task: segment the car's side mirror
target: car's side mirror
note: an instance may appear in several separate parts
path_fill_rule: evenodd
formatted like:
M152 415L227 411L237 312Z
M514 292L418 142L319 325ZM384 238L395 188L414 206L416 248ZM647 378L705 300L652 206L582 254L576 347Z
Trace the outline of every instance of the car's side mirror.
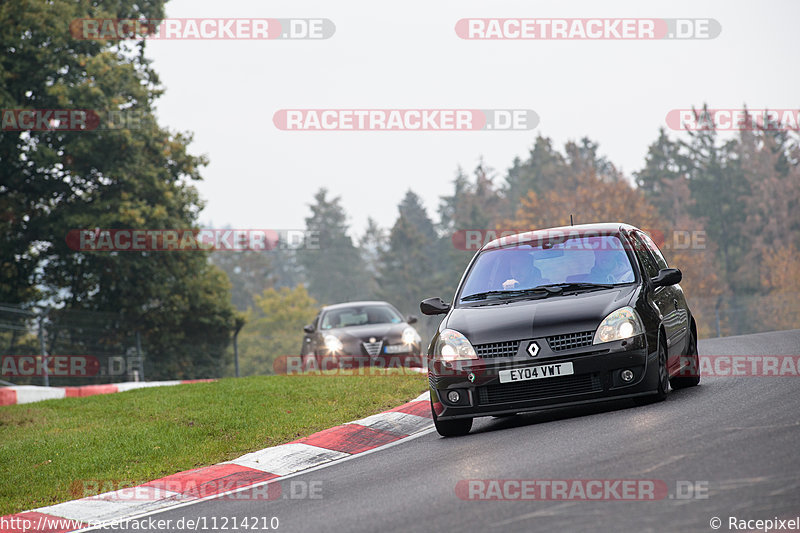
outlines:
M661 269L655 277L651 278L654 287L662 287L671 286L680 283L682 279L682 272L676 268L668 268L666 269Z
M415 315L408 315L406 318L406 323L410 325L415 323L419 320L418 319Z
M431 298L423 300L420 304L420 309L423 314L428 315L434 315L445 314L450 311L451 305L446 303L439 297Z
M315 328L312 324L308 324L303 327L303 331L306 333L311 334L315 332Z

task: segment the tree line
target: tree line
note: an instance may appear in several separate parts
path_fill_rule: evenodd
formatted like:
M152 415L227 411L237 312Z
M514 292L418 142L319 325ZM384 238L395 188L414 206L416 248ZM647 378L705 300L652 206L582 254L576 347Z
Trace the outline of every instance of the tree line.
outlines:
M319 233L319 249L280 250L264 253L212 254L212 262L222 268L232 281L234 306L247 312L253 325L285 307L295 312L289 320L259 327L245 326L243 356L250 371L269 369L273 355L298 353L302 325L311 320L320 305L360 299L382 299L393 303L405 314L419 314L418 301L431 296L451 297L474 251L459 249L452 236L466 229L525 230L568 225L572 214L577 223L616 221L631 223L656 235L669 262L684 272L683 286L696 317L701 337L800 327L800 147L796 133L755 128L724 139L712 129L684 133L670 137L663 128L649 147L643 168L628 177L598 151L598 144L587 138L557 148L551 139L539 134L525 158L515 158L505 172L497 172L481 161L469 174L458 168L452 181L451 193L440 198L435 213L427 212L421 197L409 189L398 205L395 223L383 229L372 218L360 234L348 225L341 198L321 188L310 204L305 229ZM423 318L419 327L429 339L439 320ZM248 348L257 338L261 343L255 351Z
M269 373L274 356L298 353L303 323L309 321L319 305L356 299L385 299L407 314L418 314L418 301L429 296L450 297L472 253L453 246L452 234L469 229L530 229L567 224L571 213L579 222L624 221L671 235L673 231L705 232L703 248L665 250L671 262L686 272L684 284L703 336L799 327L800 161L797 132L753 129L724 139L712 129L671 136L662 130L649 148L643 169L628 177L598 151L598 144L586 138L557 147L546 136L536 136L528 153L499 172L480 162L472 171L456 170L450 194L424 202L410 189L398 204L396 222L384 229L372 219L364 230L352 229L336 191L320 190L310 199L306 228L318 234L319 249L282 249L266 252L81 252L70 248L64 237L73 228L196 228L204 204L195 187L208 160L189 153L190 135L159 126L152 110L164 89L145 55L146 41L75 40L66 21L87 18L159 19L164 17L164 1L118 0L112 4L53 0L47 3L19 1L0 4L0 109L91 109L103 126L88 132L44 128L25 131L0 130L0 302L13 312L31 310L58 329L60 337L37 339L18 324L5 329L0 319L0 349L7 354L34 352L55 342L81 350L90 329L93 345L122 346L133 331L144 355L147 379L212 377L231 373L231 337L241 328L242 362L247 372ZM135 125L114 123L121 112L136 117ZM429 337L437 321L425 318L419 328ZM78 316L81 321L59 321L58 316Z

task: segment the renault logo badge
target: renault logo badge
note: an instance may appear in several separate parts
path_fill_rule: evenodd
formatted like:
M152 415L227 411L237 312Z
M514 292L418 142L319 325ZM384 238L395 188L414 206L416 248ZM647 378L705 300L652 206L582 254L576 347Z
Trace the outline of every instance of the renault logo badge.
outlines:
M528 354L532 357L536 357L538 354L540 349L538 343L535 341L531 341L528 346L527 349Z

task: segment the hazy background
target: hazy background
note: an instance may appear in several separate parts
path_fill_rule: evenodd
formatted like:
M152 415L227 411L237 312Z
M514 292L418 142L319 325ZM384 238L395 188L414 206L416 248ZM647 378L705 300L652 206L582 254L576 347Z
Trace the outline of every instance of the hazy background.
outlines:
M648 145L655 140L669 110L707 103L713 108L797 108L800 76L797 67L799 3L792 1L747 2L741 1L610 2L452 1L361 2L228 0L171 0L167 5L168 17L220 17L329 18L337 25L334 37L323 41L150 41L146 48L168 92L157 102L160 124L196 133L191 150L211 157L198 188L208 204L200 219L207 224L245 228L303 228L313 192L323 186L341 197L354 233L362 233L368 215L389 228L397 216L396 206L409 187L419 193L429 212L435 212L440 194L449 194L458 164L471 172L481 157L501 175L517 155L524 159L537 133L551 137L557 147L586 135L600 144L600 152L629 175L643 166ZM541 124L531 132L288 132L275 129L271 118L277 109L326 107L527 108L537 111ZM681 41L466 41L455 36L454 23L463 17L620 17L715 18L723 31L717 39Z
M669 265L680 267L699 338L800 328L800 137L797 131L660 133L670 110L694 107L799 109L797 64L799 5L796 1L749 3L743 1L667 2L406 2L400 3L228 0L105 0L96 2L7 0L0 4L0 90L0 109L92 109L101 114L131 109L143 120L134 127L54 135L51 131L0 131L0 354L87 354L97 357L125 356L143 366L145 379L217 377L235 374L233 339L237 338L242 374L273 373L280 356L300 353L303 328L324 304L365 299L387 300L405 314L419 314L419 301L432 295L450 299L474 250L462 250L454 236L470 228L546 228L576 222L625 221L660 236ZM278 131L271 120L277 110L294 108L533 109L541 120L535 131L393 132ZM458 38L454 27L461 18L713 18L722 28L714 40L606 41L471 41ZM329 40L156 40L123 42L79 39L69 23L84 18L162 19L167 18L325 18L337 25ZM64 237L80 228L175 228L304 229L317 233L319 246L258 252L105 252L73 249ZM438 326L440 317L422 317L416 325L426 343ZM702 235L702 243L679 246L676 236ZM188 146L178 132L194 132L195 140ZM141 45L153 66L149 69L137 52ZM129 371L117 380L140 378Z

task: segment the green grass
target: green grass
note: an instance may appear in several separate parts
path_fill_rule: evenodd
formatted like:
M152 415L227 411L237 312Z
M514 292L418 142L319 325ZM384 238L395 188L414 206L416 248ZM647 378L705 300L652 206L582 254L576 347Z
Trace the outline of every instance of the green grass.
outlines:
M121 483L128 487L178 472L230 460L252 451L288 442L324 429L386 410L414 398L427 388L425 374L393 375L329 376L279 376L224 379L217 382L143 389L109 395L52 400L30 404L0 407L0 516L53 504L89 494L76 494L76 483L97 481Z

